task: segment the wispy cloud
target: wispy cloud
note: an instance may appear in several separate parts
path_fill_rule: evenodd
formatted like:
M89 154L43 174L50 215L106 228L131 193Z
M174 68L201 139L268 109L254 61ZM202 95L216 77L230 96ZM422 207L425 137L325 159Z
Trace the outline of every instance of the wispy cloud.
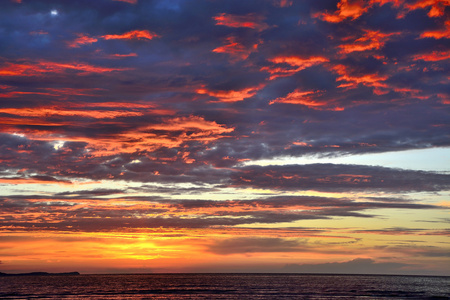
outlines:
M216 25L221 25L229 27L238 28L246 28L255 29L259 31L262 31L270 27L264 21L265 17L251 13L246 15L237 15L222 13L212 18L216 21Z

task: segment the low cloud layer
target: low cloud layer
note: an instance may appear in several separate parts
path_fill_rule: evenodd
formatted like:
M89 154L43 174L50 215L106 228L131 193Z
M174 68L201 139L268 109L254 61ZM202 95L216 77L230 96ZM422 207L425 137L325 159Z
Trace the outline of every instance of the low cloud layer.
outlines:
M409 267L407 264L391 262L375 262L374 260L365 258L358 258L353 260L345 262L341 262L318 264L290 264L285 266L283 270L289 273L320 273L343 274L397 274L402 272L402 268Z

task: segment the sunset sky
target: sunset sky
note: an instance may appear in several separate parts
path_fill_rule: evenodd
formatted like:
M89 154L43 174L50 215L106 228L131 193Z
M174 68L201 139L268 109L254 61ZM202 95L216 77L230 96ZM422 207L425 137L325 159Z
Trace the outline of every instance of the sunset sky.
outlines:
M315 272L450 275L450 0L94 0L1 0L0 5L0 272L13 273L38 271L96 273L201 272Z

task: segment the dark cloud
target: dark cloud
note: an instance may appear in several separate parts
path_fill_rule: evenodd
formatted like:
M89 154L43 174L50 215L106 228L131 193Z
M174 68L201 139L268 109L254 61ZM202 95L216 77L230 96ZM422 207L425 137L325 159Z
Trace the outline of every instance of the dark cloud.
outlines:
M77 196L86 197L91 197L104 196L116 194L123 194L125 191L121 189L94 189L92 190L85 190L73 192L66 192L56 193L55 196L58 197L62 196L69 197Z
M221 227L226 228L238 225L273 224L305 220L331 219L345 217L374 218L378 217L365 211L380 209L425 210L437 210L443 207L409 202L368 202L345 199L320 197L282 196L265 198L254 200L173 200L160 197L117 197L121 194L119 190L93 190L91 191L69 192L56 193L53 197L38 196L12 196L0 198L0 207L4 213L7 213L0 225L11 230L30 230L37 228L44 230L52 230L113 231L125 229L130 230L141 228L214 228ZM374 230L355 230L354 233L394 235L446 235L445 230L437 230L406 228L393 228ZM34 214L35 219L29 217L30 212ZM122 204L115 204L113 210L111 205L117 202Z
M400 244L392 246L388 245L377 247L375 247L379 249L381 248L400 255L409 255L414 254L414 256L427 258L432 257L440 257L441 259L445 259L449 257L449 248L446 244L441 247L431 246L421 244L416 242L414 242L404 245ZM447 234L448 236L448 231Z
M224 168L239 163L237 157L246 157L246 152L256 158L266 157L273 152L268 146L248 145L238 140L233 145L228 138L221 145L219 140L213 148L206 149L196 141L185 140L185 147L191 147L190 151L178 148L161 147L150 153L143 149L142 152L111 154L104 156L97 156L86 143L76 142L65 142L61 144L57 141L51 142L31 140L21 136L2 134L2 171L10 170L5 174L10 180L29 179L69 183L80 178L96 180L103 179L117 179L144 182L177 183L188 182L198 185L197 188L212 188L206 184L221 184L239 187L261 187L282 190L308 190L331 191L360 190L366 189L396 192L415 191L438 191L448 189L448 174L440 173L394 169L374 166L323 164L272 166L263 167L255 166ZM177 139L190 131L182 128L183 132L167 131L163 135L175 133L173 138ZM21 169L27 170L20 172L10 172ZM110 147L107 139L104 146ZM217 130L225 130L222 126ZM212 163L205 165L204 161ZM61 169L54 168L59 165ZM78 163L83 159L83 164Z
M244 237L242 238L235 238L216 241L214 244L208 246L208 251L218 254L224 255L240 253L269 252L290 252L305 251L305 242L297 240L289 240L277 238L252 238Z
M450 230L446 229L436 229L432 230L424 228L416 228L396 227L392 227L394 228L389 228L369 230L357 230L354 232L359 233L371 234L392 235L437 235L448 236L450 232Z
M349 165L325 164L310 164L307 165L261 166L249 166L241 168L239 172L232 174L232 185L239 187L249 187L267 188L283 190L307 190L330 191L363 190L384 190L393 192L414 191L437 191L449 189L449 175L444 173L404 170L373 166Z
M301 273L322 273L345 274L396 274L403 273L405 267L411 267L407 264L395 262L377 262L372 259L364 258L357 258L353 260L345 262L341 262L318 264L291 264L287 265L282 269L286 272Z

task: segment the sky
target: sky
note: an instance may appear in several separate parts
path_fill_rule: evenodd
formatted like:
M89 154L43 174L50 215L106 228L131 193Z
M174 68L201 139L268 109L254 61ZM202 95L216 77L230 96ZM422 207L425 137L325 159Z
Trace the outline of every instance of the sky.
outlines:
M45 0L1 0L0 5L0 272L15 273L36 271L98 273L215 272L294 272L450 275L450 72L450 0L224 0L87 0L67 1Z

